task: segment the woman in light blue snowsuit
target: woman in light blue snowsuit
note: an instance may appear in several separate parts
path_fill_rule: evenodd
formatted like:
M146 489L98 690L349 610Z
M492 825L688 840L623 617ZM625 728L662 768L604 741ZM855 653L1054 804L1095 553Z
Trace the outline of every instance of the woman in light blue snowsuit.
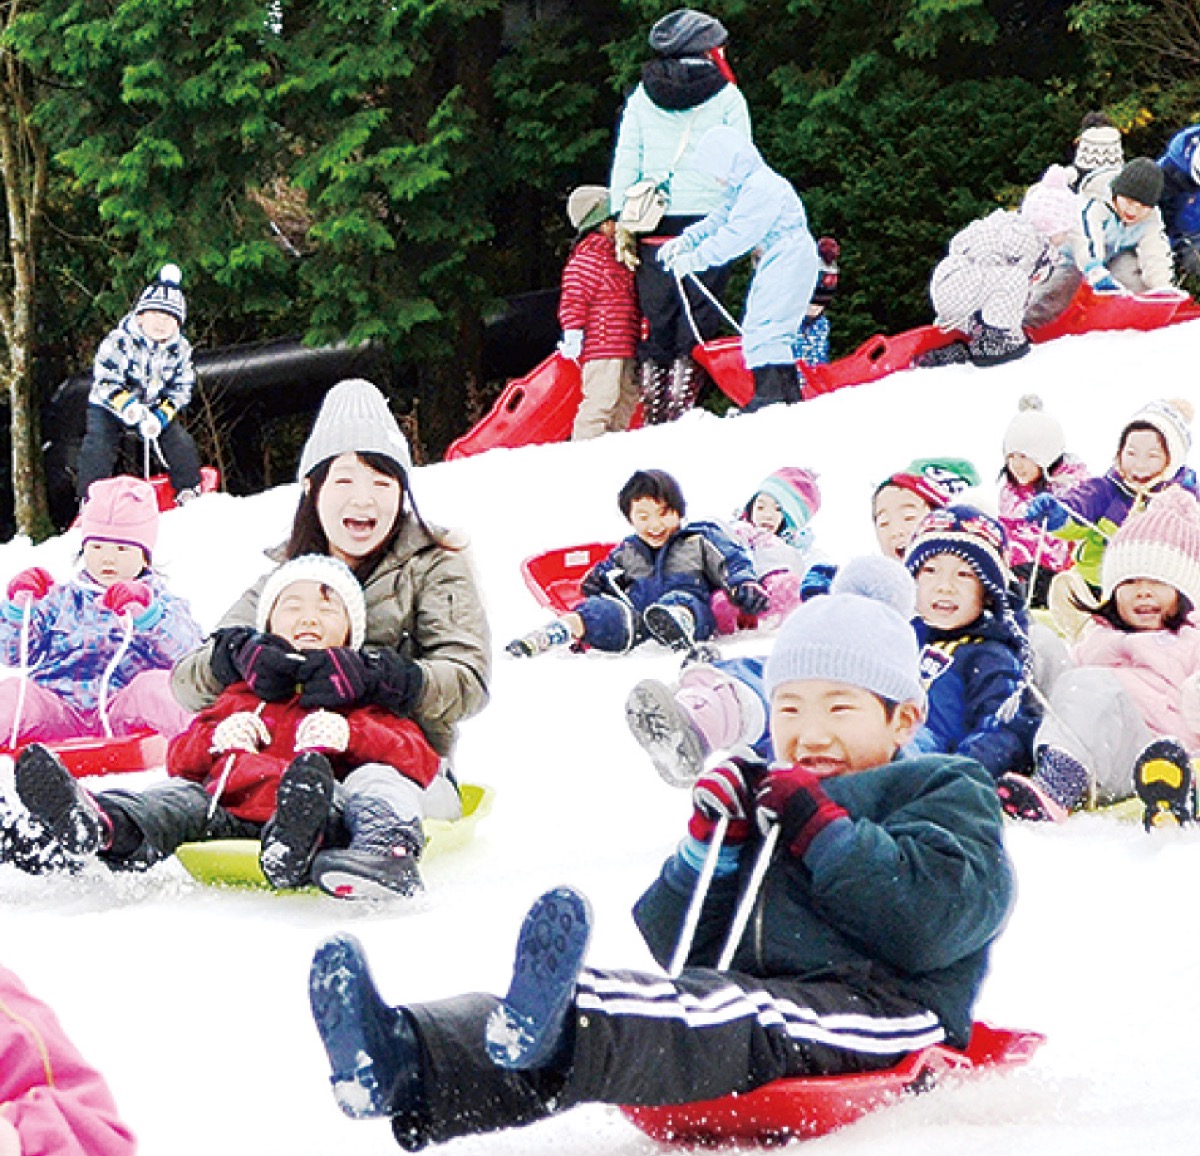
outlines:
M659 262L678 276L724 264L755 249L759 259L748 293L742 331L743 354L755 380L755 395L745 408L751 412L773 403L800 401L800 387L792 347L816 284L819 263L815 242L808 229L803 203L789 181L768 167L755 146L736 130L722 126L707 131L697 146L694 168L723 182L728 192L722 205L660 249Z

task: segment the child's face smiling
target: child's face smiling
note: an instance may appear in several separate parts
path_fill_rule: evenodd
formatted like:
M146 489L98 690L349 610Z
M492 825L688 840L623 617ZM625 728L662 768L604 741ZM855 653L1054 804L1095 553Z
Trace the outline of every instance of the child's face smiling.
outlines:
M330 554L351 566L380 546L391 531L400 512L402 497L400 481L390 475L374 470L353 453L346 453L335 459L321 488L317 501L317 514L328 541Z
M1145 204L1127 196L1117 195L1113 201L1113 206L1117 214L1125 225L1133 225L1142 221L1151 213L1153 206Z
M1033 484L1041 474L1041 469L1035 461L1023 453L1017 452L1011 452L1006 457L1006 464L1009 471L1018 484L1025 486Z
M679 511L669 508L666 504L651 497L641 497L633 500L630 505L629 521L637 536L653 549L659 549L679 529L682 519Z
M272 609L268 626L270 632L284 639L298 650L317 650L346 645L350 631L349 618L342 600L334 590L318 581L307 579L292 582L281 592Z
M1159 478L1168 467L1168 456L1160 436L1155 431L1142 429L1129 432L1126 436L1119 452L1117 460L1117 471L1128 481L1137 486L1149 484Z
M916 606L919 617L929 626L942 630L954 630L964 628L977 620L983 611L984 593L981 582L969 564L952 553L935 554L923 562L916 575Z
M877 493L874 503L874 522L878 545L884 555L902 561L920 522L930 511L931 506L911 491L894 485L888 485Z
M773 534L778 534L783 525L784 520L782 511L777 502L767 494L759 493L754 499L750 513L750 520L752 524Z
M892 760L899 748L910 740L920 722L921 710L917 703L900 703L889 717L883 702L875 694L854 685L825 680L809 679L781 683L772 696L770 729L777 759L803 768L820 778L835 777L884 765Z
M1179 595L1175 588L1163 582L1144 578L1137 578L1120 583L1113 591L1118 615L1125 624L1136 631L1156 631L1165 629L1166 620L1177 613L1179 605Z
M144 334L152 340L161 343L172 339L179 331L179 324L175 316L156 310L146 310L137 314L138 324Z
M96 538L91 538L83 546L84 566L88 573L98 584L106 589L118 581L136 579L146 567L146 556L139 546Z

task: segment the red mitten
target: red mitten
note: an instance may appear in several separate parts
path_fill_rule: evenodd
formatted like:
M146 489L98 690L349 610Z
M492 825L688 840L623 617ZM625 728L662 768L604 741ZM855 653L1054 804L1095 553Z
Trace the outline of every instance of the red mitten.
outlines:
M138 580L118 580L106 589L102 598L102 603L106 608L119 615L128 611L136 616L148 608L153 598L152 592L146 583Z
M7 596L11 602L28 604L43 598L54 586L54 576L46 569L39 567L32 567L18 573L10 582L7 589Z
M709 843L720 818L729 818L725 836L725 843L741 844L750 836L754 786L764 769L762 765L746 759L731 758L700 774L692 788L694 811L689 823L689 834L699 842Z
M771 771L757 792L758 819L761 829L778 822L782 838L792 856L803 857L815 837L827 826L838 818L848 817L848 813L825 793L817 776L798 766Z

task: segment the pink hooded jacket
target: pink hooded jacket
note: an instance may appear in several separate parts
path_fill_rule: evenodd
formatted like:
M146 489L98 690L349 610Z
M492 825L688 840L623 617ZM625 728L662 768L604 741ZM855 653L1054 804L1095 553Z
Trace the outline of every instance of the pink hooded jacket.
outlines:
M1194 614L1177 633L1165 630L1125 633L1096 618L1073 650L1075 665L1111 668L1133 700L1148 727L1158 734L1177 738L1191 752L1200 751L1200 625Z
M0 1116L14 1127L20 1139L21 1156L133 1156L137 1147L135 1137L119 1118L111 1093L101 1075L84 1062L48 1006L31 996L14 974L0 967Z

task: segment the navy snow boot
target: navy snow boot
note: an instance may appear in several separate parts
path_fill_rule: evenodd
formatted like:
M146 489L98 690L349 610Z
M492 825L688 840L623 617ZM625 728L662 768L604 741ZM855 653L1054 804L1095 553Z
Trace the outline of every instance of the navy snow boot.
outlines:
M519 937L512 978L507 995L488 1019L485 1042L488 1055L497 1066L516 1071L552 1066L569 1042L568 1027L577 982L590 937L592 917L589 903L581 893L562 886L544 894L532 906L523 923Z
M311 750L298 755L284 772L278 788L275 814L264 830L260 856L260 865L269 883L277 889L296 889L308 883L310 870L329 816L334 792L334 777L328 758Z
M323 941L314 953L309 976L309 995L313 1018L329 1059L334 1097L345 1115L357 1119L402 1116L420 1118L424 1100L420 1045L410 1018L403 1010L389 1007L381 998L372 977L360 942L348 934L336 934Z
M1174 739L1165 738L1153 741L1144 748L1135 762L1134 779L1136 793L1145 805L1144 824L1147 832L1163 827L1175 827L1193 823L1196 818L1193 772L1189 755L1185 748Z
M643 612L643 621L647 630L659 642L672 650L692 652L696 646L694 617L687 607L675 604L654 603Z
M77 782L54 753L40 744L32 744L24 749L16 760L15 783L18 796L32 817L41 824L47 837L69 855L83 857L94 855L105 847L111 834L111 827L96 802Z

